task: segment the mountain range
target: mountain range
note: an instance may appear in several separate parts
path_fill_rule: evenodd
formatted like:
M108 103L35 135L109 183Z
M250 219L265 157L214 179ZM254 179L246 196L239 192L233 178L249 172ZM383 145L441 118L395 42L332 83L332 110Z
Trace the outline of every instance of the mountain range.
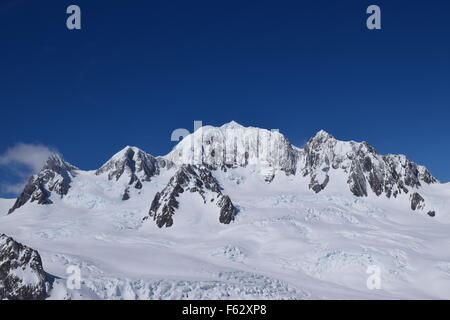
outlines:
M41 171L31 177L15 201L2 200L0 208L8 207L0 218L0 232L12 237L3 236L2 255L16 238L38 250L26 254L34 257L22 262L23 270L29 270L30 259L34 259L35 281L31 285L16 279L11 285L18 298L144 298L228 297L243 298L291 298L388 297L450 297L450 291L444 286L434 290L425 290L412 280L417 271L433 269L438 276L450 283L450 253L444 253L444 244L450 244L449 185L440 182L426 168L411 161L404 155L380 155L368 142L341 141L321 130L302 147L295 146L279 131L243 126L233 121L220 127L204 126L182 139L168 155L154 156L136 147L127 146L95 170L81 170L56 154L49 157ZM365 291L365 266L380 264L387 274L387 288L381 292ZM63 283L64 267L75 264L87 273L86 288L72 291ZM7 268L2 264L0 280L9 278L21 265ZM42 268L53 277L45 289ZM438 247L430 251L425 248L442 239ZM416 267L410 262L418 256ZM201 289L206 283L210 289Z
M156 157L136 147L128 146L116 154L94 173L97 176L106 176L110 180L126 185L122 194L122 200L127 201L130 196L130 189L140 190L144 187L144 183L158 177L163 170L175 170L174 174L165 188L156 194L151 204L151 216L156 217L158 209L162 203L168 206L161 208L173 215L176 208L176 199L191 182L195 186L186 190L199 194L206 202L204 195L205 188L217 196L221 196L220 186L214 177L214 171L220 170L224 171L239 167L259 166L264 173L265 182L269 183L279 174L297 176L307 179L309 188L317 194L326 188L331 179L343 179L342 186L357 197L367 197L369 192L388 199L403 194L409 194L409 205L412 210L426 211L431 217L436 214L432 205L428 205L420 192L421 186L440 183L426 168L409 160L403 155L380 155L367 142L339 141L325 131L320 131L302 148L294 147L280 132L250 127L244 127L233 121L219 128L211 127L203 127L184 139L166 156ZM62 159L58 154L49 157L45 165L39 173L30 178L24 189L8 213L12 213L17 209L30 202L47 205L52 203L52 196L64 197L68 194L72 180L76 178L81 170ZM229 197L225 205L232 207ZM224 223L229 223L232 219L224 219ZM237 213L229 213L231 218Z

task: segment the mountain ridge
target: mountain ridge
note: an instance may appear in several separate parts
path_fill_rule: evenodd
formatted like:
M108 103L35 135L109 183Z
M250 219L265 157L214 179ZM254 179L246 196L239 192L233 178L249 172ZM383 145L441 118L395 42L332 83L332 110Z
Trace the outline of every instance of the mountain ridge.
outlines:
M308 187L313 192L318 193L326 189L330 181L343 174L347 179L341 183L347 185L348 190L356 197L367 197L370 191L377 196L383 195L387 198L395 198L402 194L410 194L409 205L413 211L427 209L430 216L435 216L435 211L427 206L427 201L419 192L422 185L440 183L426 168L411 161L405 155L380 155L368 142L342 141L321 129L301 148L295 146L282 134L276 130L270 130L253 127L245 127L233 121L218 127L204 126L184 138L166 156L154 156L136 147L127 146L115 154L98 169L94 171L96 176L105 176L109 180L123 184L122 201L129 200L134 189L139 194L145 183L157 178L162 172L190 165L196 170L208 171L212 177L216 170L226 171L242 167L260 167L264 173L264 179L268 184L279 174L296 177L301 176L309 180ZM52 155L39 173L31 177L15 204L8 212L10 214L28 202L36 202L40 204L51 204L52 193L62 198L69 192L72 179L82 170L64 161L60 155Z

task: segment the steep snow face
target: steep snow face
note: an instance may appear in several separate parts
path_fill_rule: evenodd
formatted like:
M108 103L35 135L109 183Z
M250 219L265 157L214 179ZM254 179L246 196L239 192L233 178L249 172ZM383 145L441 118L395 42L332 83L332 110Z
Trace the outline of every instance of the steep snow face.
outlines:
M42 266L41 258L38 252L23 245L17 242L11 238L4 235L0 234L0 300L4 299L13 300L21 300L42 299L46 298L46 286L47 282L46 275Z
M20 196L17 199L15 203L8 213L10 214L28 202L36 202L39 204L51 204L52 200L49 199L53 193L62 197L68 193L73 178L77 173L78 168L66 162L58 155L54 154L49 157L45 165L37 175L32 176L29 180Z
M267 172L267 180L272 180L275 172L279 170L283 171L288 175L295 174L298 154L296 150L284 136L277 131L272 131L251 127L244 127L233 121L220 127L205 126L200 128L190 135L185 138L165 157L177 165L189 164L200 165L205 165L215 169L243 167L251 165L259 165L270 169Z
M142 181L150 181L152 177L156 176L160 173L160 169L170 167L171 165L167 160L160 158L156 158L149 154L135 147L126 147L116 154L99 169L96 171L96 175L107 175L109 180L113 180L118 181L122 179L126 179L128 185L133 187L136 189L142 189ZM123 200L128 200L130 196L129 191L129 186L124 191L123 196Z
M404 155L389 155L383 156L378 154L375 149L365 142L339 141L325 131L321 131L308 142L300 157L299 165L303 175L310 178L309 187L317 193L326 188L330 180L336 179L336 171L343 171L350 191L356 196L360 197L367 196L370 191L378 196L384 195L388 198L392 197L396 198L399 194L406 193L419 188L423 185L428 185L438 182L425 167L420 166L410 161ZM418 198L416 196L410 200L416 202ZM415 211L418 205L411 205ZM425 205L419 208L424 209Z
M222 194L220 184L213 176L209 169L192 165L183 165L175 174L164 189L156 194L150 209L149 217L153 219L160 228L164 226L169 227L173 225L173 217L180 204L178 199L184 192L188 192L199 195L197 200L201 201L205 204L210 203L214 203L217 207L219 222L227 224L234 220L237 213L237 210L228 196Z

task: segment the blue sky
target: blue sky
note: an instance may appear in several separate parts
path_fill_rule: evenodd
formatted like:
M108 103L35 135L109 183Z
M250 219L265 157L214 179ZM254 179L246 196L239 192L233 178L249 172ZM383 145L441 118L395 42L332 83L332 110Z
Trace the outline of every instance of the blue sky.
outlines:
M441 180L450 182L449 157L450 76L449 1L412 1L403 0L291 1L195 1L130 1L126 8L114 2L96 1L47 1L3 0L0 4L0 94L1 126L0 155L20 143L43 146L58 150L70 162L84 169L95 169L125 145L135 145L155 155L166 154L173 146L169 136L175 128L192 129L194 120L202 120L204 124L220 125L233 119L244 125L280 129L295 145L301 145L319 129L324 129L340 139L366 140L381 153L403 153L413 160L428 167ZM29 163L23 161L13 165L0 165L0 180L3 184L20 183L28 173ZM66 9L69 4L78 4L82 11L82 31L68 31L65 25ZM380 5L382 12L382 31L369 31L366 27L366 8L372 4ZM3 189L0 196L12 196Z

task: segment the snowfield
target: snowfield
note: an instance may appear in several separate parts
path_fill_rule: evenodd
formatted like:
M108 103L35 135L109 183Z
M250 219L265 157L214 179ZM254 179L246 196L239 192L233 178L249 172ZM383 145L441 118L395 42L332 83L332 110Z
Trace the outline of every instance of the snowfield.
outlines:
M432 218L423 213L414 213L403 206L402 198L388 200L372 195L366 198L357 198L339 189L338 181L317 195L307 188L307 183L297 176L277 175L269 185L262 174L258 174L246 167L226 171L216 171L216 177L239 210L236 220L229 225L219 224L216 212L203 203L196 194L182 193L179 210L174 215L174 225L170 228L158 228L154 223L143 223L154 195L172 176L170 170L146 184L127 201L120 200L123 185L91 172L81 172L73 180L70 193L62 198L54 196L52 205L28 204L13 214L0 217L0 231L39 251L43 260L44 269L54 277L50 299L357 299L450 299L450 184L425 186L422 193L439 207L439 215ZM80 290L67 289L67 266L77 266L81 269L82 285ZM381 269L381 290L367 289L367 266L376 265ZM13 203L9 200L1 200L2 214Z

